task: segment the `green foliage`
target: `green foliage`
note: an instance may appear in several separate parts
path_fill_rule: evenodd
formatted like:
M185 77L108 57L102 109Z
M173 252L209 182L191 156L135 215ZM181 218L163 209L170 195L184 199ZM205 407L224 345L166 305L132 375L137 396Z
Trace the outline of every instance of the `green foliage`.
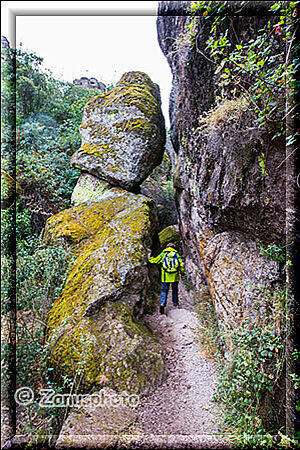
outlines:
M99 90L85 88L81 86L75 86L70 83L65 83L62 90L64 109L62 116L58 122L60 125L59 129L60 133L59 139L57 145L70 156L81 146L81 137L79 131L79 127L81 123L82 115L82 110L88 100L101 93Z
M17 135L17 179L19 184L28 191L31 187L31 194L38 192L43 198L48 200L48 204L52 206L54 210L59 210L69 205L70 197L79 175L79 170L72 168L69 163L70 157L58 147L57 143L60 135L58 125L54 119L46 115L32 115L19 128Z
M263 176L267 176L268 174L267 169L266 171L265 160L265 155L262 151L261 155L258 155L258 162L259 166L261 169L262 174Z
M18 241L18 248L16 264L16 287L17 330L17 380L21 385L30 382L33 372L38 376L40 369L40 358L36 358L36 355L41 355L43 351L42 347L45 317L55 300L59 295L63 287L66 276L70 266L71 254L69 250L61 245L46 247L39 237ZM2 289L2 306L7 302L7 287L4 281L9 278L10 264L4 255L1 267L3 284ZM17 225L20 231L24 232L24 228L28 229L30 225L24 221L24 215L20 215L22 219ZM32 370L35 365L37 370Z
M79 130L83 107L89 99L102 93L98 90L93 90L63 82L57 81L49 74L41 70L42 59L35 55L16 50L17 70L17 87L16 91L17 107L17 155L16 159L17 175L17 180L25 190L26 203L35 213L47 210L51 213L56 212L68 206L71 194L80 172L69 165L70 157L79 146L81 140ZM36 201L38 196L40 201Z
M242 443L252 448L261 443L262 436L267 434L262 417L263 401L267 394L272 392L282 372L284 351L284 343L281 337L277 335L272 325L254 328L250 323L245 322L235 332L232 338L235 347L231 359L220 366L221 379L216 398L221 399L225 406L225 428L238 430L235 439L236 443Z
M42 70L42 66L43 58L39 57L33 53L24 52L20 49L15 50L16 64L16 78L17 122L21 123L33 114L50 114L55 121L59 124L63 124L68 120L81 115L81 109L87 102L91 98L102 93L97 89L90 89L80 86L76 86L71 83L56 80L49 71ZM79 101L78 108L75 106L72 111L72 105Z
M31 217L32 233L39 233L43 227L47 217L69 206L71 195L79 175L79 170L70 166L70 157L80 146L81 139L79 131L83 107L89 99L101 93L98 89L89 89L68 83L55 80L50 73L42 70L42 59L34 54L19 50L5 49L3 58L2 95L4 102L2 160L2 168L15 180L23 191L23 209L30 209Z
M58 297L63 287L72 259L70 250L62 245L45 246L39 237L30 236L30 212L26 210L26 214L18 214L17 225L17 233L22 236L22 240L17 242L18 246L15 277L16 309L17 319L15 324L16 336L16 368L14 373L17 387L28 386L34 391L37 400L39 388L51 388L58 392L62 392L66 386L57 386L51 380L51 368L47 368L46 359L47 353L44 349L45 318L53 303ZM31 435L51 434L57 432L63 412L61 408L47 408L43 410L36 401L26 408L27 417L18 424L20 434L27 433ZM3 326L5 331L7 322L6 309L6 304L9 300L9 284L11 265L8 257L2 254L1 266ZM7 340L3 338L2 345L2 370L3 384L12 376L8 369L11 349Z
M260 248L260 254L267 256L271 259L277 262L281 262L285 261L286 257L286 253L284 247L280 245L276 245L275 243L269 244L266 247L260 239L257 239L258 244L259 242Z
M280 435L273 428L271 433L270 428L275 427L274 418L280 416L280 411L275 410L274 400L282 391L283 384L286 352L286 292L272 289L263 289L263 301L253 302L253 318L244 320L242 324L232 332L230 336L231 348L226 360L219 354L219 361L220 383L214 398L224 404L222 428L229 434L233 443L244 448L273 448L275 435ZM287 436L281 434L281 444L288 440ZM223 339L228 341L228 336L223 335ZM280 443L277 443L278 447L282 447Z
M42 58L30 53L8 48L2 52L2 168L5 172L6 178L17 182L12 184L12 200L1 213L2 258L1 262L2 322L4 330L2 348L2 366L3 384L11 377L12 345L10 338L14 328L10 312L16 309L16 378L17 386L30 386L35 392L41 387L51 387L57 392L61 392L66 386L70 387L72 380L65 380L65 386L54 386L51 380L51 369L46 364L46 352L43 347L46 315L63 288L71 261L71 254L68 248L60 244L49 246L43 244L40 234L46 220L49 216L69 206L71 194L79 174L78 170L70 167L70 156L80 145L80 134L78 129L81 122L82 108L88 100L102 92L55 80L52 75L42 70ZM43 411L36 403L26 409L27 418L20 422L19 434L48 434L55 431L53 427L61 418L62 408L47 408ZM16 184L18 197L14 195ZM8 188L2 192L7 194Z
M270 15L276 13L275 17L267 20L264 26L249 40L239 38L232 21L232 15L237 14L244 9L248 2L241 2L241 8L228 18L228 2L197 1L191 3L191 17L188 23L186 32L189 36L190 46L196 46L199 21L210 20L210 35L206 43L206 52L204 56L215 65L215 81L220 90L222 100L242 94L247 97L256 116L257 125L277 130L274 138L285 133L284 119L294 111L294 96L296 85L296 72L299 66L299 62L295 55L296 47L294 43L297 19L295 13L296 2L274 2L270 9ZM229 39L228 34L229 29L235 37ZM296 134L287 138L293 142ZM289 103L288 110L286 110L287 101Z

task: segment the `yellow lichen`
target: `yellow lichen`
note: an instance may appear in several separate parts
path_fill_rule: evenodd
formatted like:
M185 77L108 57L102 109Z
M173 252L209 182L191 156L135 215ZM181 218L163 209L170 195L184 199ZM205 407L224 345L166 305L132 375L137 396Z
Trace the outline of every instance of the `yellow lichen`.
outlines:
M116 156L114 149L109 146L108 145L103 143L98 143L100 144L96 145L89 143L85 143L87 144L84 144L78 149L76 153L83 153L96 156L101 157L109 152L112 156Z
M114 127L118 129L116 130L120 132L137 131L140 131L148 133L150 135L157 134L157 129L156 125L149 121L145 119L141 118L134 118L136 119L131 119L120 122L113 124Z
M136 393L142 390L148 377L155 376L154 372L162 369L162 360L160 360L159 349L156 345L151 330L144 325L133 320L130 310L123 303L119 302L105 307L97 316L96 320L92 318L84 318L78 321L76 327L62 334L51 354L51 363L58 367L61 373L67 373L71 378L76 373L81 376L80 391L86 391L99 382L101 375L105 375L110 385L121 390L125 389ZM146 366L151 360L155 363L149 373L144 373L140 366L145 352L147 354ZM141 342L150 338L153 344L149 352L146 345ZM115 339L118 343L119 349L114 345ZM110 331L113 325L114 332ZM152 351L156 350L157 354Z
M157 114L159 110L159 104L157 98L152 94L158 90L154 84L147 75L141 72L132 72L123 75L121 79L113 89L102 95L97 96L90 100L86 105L86 110L91 111L98 107L107 108L114 104L134 105L144 113L148 117Z
M49 313L47 319L48 330L47 341L51 351L51 362L65 374L74 376L84 362L83 375L83 384L86 389L95 384L103 372L103 361L111 368L106 374L112 383L127 389L132 382L132 376L136 377L135 383L142 389L143 377L138 381L136 374L132 373L132 368L128 371L119 361L112 362L106 354L110 346L107 313L108 307L125 329L127 334L141 336L149 334L141 325L133 321L130 311L122 303L106 306L102 305L95 318L83 316L93 297L97 299L99 295L113 293L120 288L120 277L119 266L126 265L130 261L131 267L141 264L145 259L145 249L144 236L151 234L150 201L144 197L125 194L118 197L105 201L79 205L56 215L46 223L47 237L51 241L64 236L75 242L74 253L77 257L67 279L62 293ZM85 237L78 241L78 232L73 238L70 230L80 228L86 231ZM120 380L115 379L117 366L120 371ZM70 332L65 327L69 323L73 324ZM126 364L130 365L129 355ZM139 358L135 355L138 364Z

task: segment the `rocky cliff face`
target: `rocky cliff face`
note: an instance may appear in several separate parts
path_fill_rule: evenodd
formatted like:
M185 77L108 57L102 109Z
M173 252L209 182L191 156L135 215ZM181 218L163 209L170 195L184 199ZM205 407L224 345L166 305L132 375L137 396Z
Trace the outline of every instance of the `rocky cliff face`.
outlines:
M185 43L183 39L187 24L189 2L160 2L157 24L159 42L173 72L173 85L170 100L171 137L177 156L177 163L174 182L187 269L196 286L205 280L209 285L220 325L225 332L230 333L244 320L259 316L259 312L265 301L266 293L282 289L279 264L260 254L258 238L266 244L275 242L279 244L285 241L285 164L285 146L283 140L275 139L263 129L258 128L247 104L237 97L226 103L217 105L216 98L220 93L214 81L214 64L203 53L209 34L209 21L199 17L196 30L197 42L193 48ZM227 24L229 39L233 40L235 31L249 40L270 17L258 14L257 7L264 7L261 2L257 2L255 14L243 17L231 17Z
M72 161L82 172L73 193L71 201L74 206L48 219L43 238L50 243L59 240L72 247L74 258L71 269L60 298L54 304L47 317L47 344L49 351L49 364L56 369L56 376L60 380L67 376L70 380L77 381L81 392L90 391L105 384L119 392L123 390L137 394L148 394L161 381L163 374L162 350L148 327L139 322L147 305L147 294L150 284L150 273L147 266L147 252L158 229L157 213L153 200L128 190L138 190L141 183L161 160L164 149L165 130L160 107L160 98L158 88L147 75L139 72L131 72L124 75L115 89L93 99L85 107L81 129L83 138L82 146L73 156Z

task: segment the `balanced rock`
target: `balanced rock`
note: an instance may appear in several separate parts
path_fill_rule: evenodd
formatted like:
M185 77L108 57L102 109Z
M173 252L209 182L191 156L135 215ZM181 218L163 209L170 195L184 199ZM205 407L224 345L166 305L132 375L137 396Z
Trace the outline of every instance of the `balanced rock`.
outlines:
M128 190L135 191L161 161L163 156L165 141L165 126L161 108L160 94L158 86L152 82L148 75L141 72L128 72L123 75L115 88L102 95L96 96L87 103L83 111L83 116L80 131L82 138L82 144L72 157L71 162L73 166L98 176L113 185L122 187Z
M100 387L103 376L108 380L108 385L117 391L124 390L135 393L147 393L154 389L161 381L163 373L163 361L161 348L148 328L137 320L142 314L147 301L146 296L150 284L147 265L147 250L151 245L153 235L157 229L155 209L151 199L119 189L118 193L113 191L110 198L106 192L105 200L79 204L48 219L45 230L44 238L49 244L60 239L73 246L74 260L62 293L49 312L47 319L47 344L49 351L49 364L56 369L55 373L59 377L67 376L72 378L80 373L80 389L85 392L94 387Z

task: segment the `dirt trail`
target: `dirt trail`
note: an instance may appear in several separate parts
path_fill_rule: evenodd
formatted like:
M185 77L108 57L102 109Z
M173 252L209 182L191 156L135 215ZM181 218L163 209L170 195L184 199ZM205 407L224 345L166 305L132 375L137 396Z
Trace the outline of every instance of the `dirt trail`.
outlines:
M228 444L218 434L218 421L220 410L212 400L212 396L218 384L216 367L214 362L201 354L201 348L195 338L198 320L181 287L181 304L175 308L172 304L169 293L168 304L164 315L160 314L158 308L154 314L146 316L145 319L154 331L158 333L162 345L164 349L166 365L166 375L163 384L151 395L142 399L138 409L138 427L144 436L139 443L141 448L205 448L229 448Z

